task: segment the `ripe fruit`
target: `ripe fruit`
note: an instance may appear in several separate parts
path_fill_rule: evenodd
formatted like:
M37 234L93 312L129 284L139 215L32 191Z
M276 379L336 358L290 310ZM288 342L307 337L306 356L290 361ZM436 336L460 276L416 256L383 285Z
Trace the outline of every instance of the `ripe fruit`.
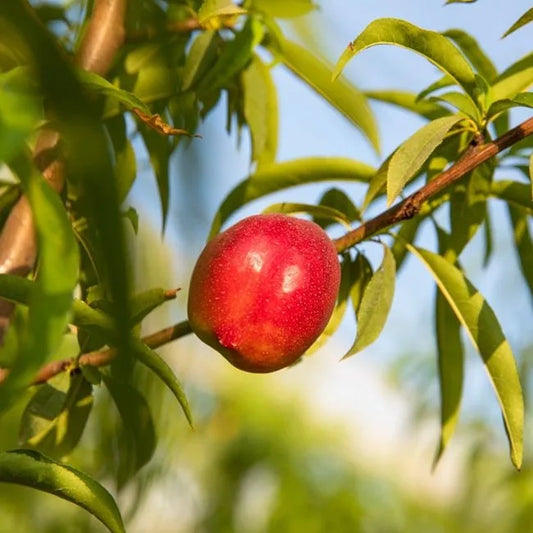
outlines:
M335 247L324 231L313 222L279 214L250 216L217 236L207 244L198 259L191 279L188 308L191 327L198 337L221 353L229 362L238 368L252 372L270 372L288 366L298 359L316 339L324 329L334 308L340 281L340 268Z

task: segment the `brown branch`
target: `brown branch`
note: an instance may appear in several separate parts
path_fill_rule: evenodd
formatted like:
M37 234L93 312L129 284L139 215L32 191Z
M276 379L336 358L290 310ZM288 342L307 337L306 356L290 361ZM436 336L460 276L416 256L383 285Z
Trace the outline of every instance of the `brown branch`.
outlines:
M109 69L117 50L124 40L124 19L126 0L96 0L88 27L75 60L77 65L84 69L103 74ZM25 276L34 268L37 245L31 210L26 197L22 196L12 209L0 234L0 273L7 273ZM57 132L49 130L43 130L38 138L34 151L34 162L45 178L58 193L62 191L64 183L64 171L63 164L56 151L59 139ZM13 304L4 300L0 300L0 343L1 345L13 310Z
M468 173L500 152L533 133L533 117L512 129L497 139L488 143L475 146L447 170L443 172L426 185L397 204L351 231L333 241L337 250L341 252L361 242L365 239L382 231L404 220L412 218L418 214L424 202L464 176Z
M31 383L33 385L44 383L56 375L68 369L75 368L82 366L100 367L108 365L114 358L117 354L117 350L113 348L108 349L84 353L77 360L74 358L69 358L57 361L53 361L47 364L40 369ZM193 332L188 321L184 321L146 336L141 339L143 343L153 349L169 343ZM0 368L0 387L9 374L9 370Z
M137 43L152 39L161 36L162 31L164 34L183 33L188 33L202 29L202 27L199 21L196 17L191 17L191 18L179 21L175 21L164 26L162 29L150 27L130 32L126 35L125 40L129 43Z

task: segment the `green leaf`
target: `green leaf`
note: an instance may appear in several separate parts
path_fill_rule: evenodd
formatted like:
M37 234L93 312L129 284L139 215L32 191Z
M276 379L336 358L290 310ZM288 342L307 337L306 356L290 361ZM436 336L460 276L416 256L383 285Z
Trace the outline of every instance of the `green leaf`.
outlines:
M531 8L523 14L502 36L502 38L506 37L520 28L533 21L533 8Z
M397 234L391 249L395 259L397 273L399 271L407 255L407 244L412 244L417 234L419 228L424 219L423 217L416 217L403 222Z
M341 113L365 135L375 150L379 153L379 141L377 124L365 97L355 86L343 78L336 82L332 82L332 66L317 58L310 52L301 46L287 39L280 37L278 40L267 45L270 50L280 61Z
M30 71L27 67L20 66L0 74L0 162L5 162L9 160L19 152L30 134L35 128L42 115L41 101L38 96L37 83L32 79Z
M276 18L290 18L304 15L318 8L317 5L310 0L251 0L251 5L257 10Z
M276 157L278 138L278 107L276 89L271 76L269 67L264 64L258 56L254 55L251 62L242 75L242 82L244 93L244 116L249 127L252 140L252 161L257 161L258 166L274 162Z
M340 189L336 188L331 188L324 193L318 202L320 206L329 207L341 212L346 219L350 222L359 221L362 219L360 211L353 203L346 193ZM321 227L326 228L330 225L330 222L324 218L320 218L319 216L315 216L313 220L321 226Z
M492 183L489 191L490 195L505 201L511 205L524 208L531 214L533 214L533 207L531 197L531 189L530 185L523 183L510 180L500 180Z
M476 233L480 226L484 222L487 212L486 203L495 167L494 160L489 160L474 169L470 174L454 187L450 202L450 219L451 231L449 247L449 252L454 254L453 259L457 258Z
M413 93L405 91L394 91L382 90L380 91L365 91L364 95L371 99L395 105L401 108L415 113L429 120L433 120L445 116L449 116L449 110L435 102L425 100L421 100Z
M422 101L430 95L435 92L441 89L455 85L455 80L449 75L446 74L436 81L432 83L420 92L417 96L417 101Z
M92 514L99 520L113 533L125 533L125 529L117 506L113 498L105 488L87 475L69 466L54 461L35 451L25 450L16 450L0 453L0 482L13 483L30 487L49 493L71 502L83 508Z
M132 326L133 326L139 323L150 313L155 309L174 297L176 291L173 291L161 288L154 288L135 294L130 301L130 321Z
M263 167L240 183L226 196L215 215L210 232L210 237L214 236L220 229L222 225L237 209L253 200L274 192L298 185L332 180L368 182L376 171L371 167L363 163L350 159L331 157L313 157L293 160L281 163L275 163Z
M198 19L201 24L204 25L212 19L218 17L233 16L243 14L247 12L246 10L236 5L230 0L204 0L198 12Z
M529 88L533 83L533 53L530 53L511 65L503 72L498 76L493 85L490 94L491 98L491 102L511 98L520 92Z
M436 297L436 334L438 353L438 364L441 407L441 430L438 449L435 456L434 465L438 462L451 438L455 430L459 414L462 395L464 356L460 333L460 324L441 292L437 290Z
M60 459L68 455L77 445L81 437L89 416L93 404L92 387L85 379L81 373L71 374L63 372L39 386L36 392L26 407L22 416L19 437L19 443L25 447L30 447L55 458Z
M499 100L492 103L489 108L487 112L487 119L490 120L494 117L507 110L516 107L524 107L533 108L533 93L529 92L524 92L516 95L512 98Z
M78 250L69 220L59 196L42 178L36 171L27 157L21 156L12 162L12 167L21 180L31 207L35 224L40 251L38 275L31 291L27 332L21 342L19 357L8 378L0 390L0 409L7 406L6 398L13 391L24 385L45 362L49 360L60 343L68 321L72 300L72 293L77 282L78 266Z
M499 401L511 449L511 459L517 470L521 467L523 452L523 439L524 407L521 386L513 353L492 310L483 297L458 268L439 255L409 245L408 249L420 259L433 276L439 288L458 319L466 330L473 344L480 354L482 358Z
M333 74L335 78L340 74L348 61L359 52L369 47L381 44L389 44L404 47L422 55L446 74L450 75L465 91L475 103L481 91L481 87L476 79L474 72L465 58L455 46L445 37L439 33L422 29L403 20L390 18L383 18L372 21L355 40L351 42L338 61Z
M344 356L343 359L355 354L374 342L379 336L385 325L389 313L393 298L395 281L395 267L394 258L391 251L387 246L383 245L384 253L382 264L374 274L366 286L361 301L358 312L356 312L357 320L357 336L352 346Z
M141 341L137 339L132 339L132 348L136 359L155 373L170 390L178 401L190 425L192 426L192 418L188 401L181 385L171 369L165 361L153 350L146 345Z
M533 151L529 159L529 175L531 183L531 194L533 200Z
M352 283L350 289L350 297L353 309L356 315L358 317L363 297L366 289L373 276L372 266L366 257L362 253L358 253L351 269L351 277Z
M118 115L106 122L106 127L113 145L115 156L114 172L117 189L119 204L124 201L132 186L135 180L137 172L136 159L135 152L132 145L127 136L125 119L123 115Z
M251 59L254 48L260 43L264 35L264 31L263 27L259 21L250 17L243 27L241 31L237 33L231 41L226 42L222 52L215 63L198 83L198 91L201 93L211 93L225 86L230 79L243 70L243 69Z
M182 90L185 91L194 86L209 69L215 61L218 47L221 41L220 37L216 31L211 30L207 30L198 34L192 44L189 52L186 58L182 78Z
M173 150L172 143L168 136L161 135L144 125L138 127L141 134L146 148L150 156L151 165L155 174L158 189L162 220L162 231L164 232L168 218L169 198L169 163Z
M526 210L510 205L509 204L508 209L513 229L513 234L519 261L523 276L529 288L530 294L533 299L533 243L529 227L530 216Z
M482 117L480 111L464 93L453 91L434 96L430 98L430 101L442 102L450 105L463 114L467 118L469 118L477 124L482 123Z
M491 82L497 77L497 69L491 60L480 47L478 43L471 35L460 29L451 29L444 32L443 35L453 40L480 75L489 82Z
M131 110L136 108L142 110L143 112L151 114L150 110L145 103L141 100L133 93L120 88L114 85L99 75L89 71L81 69L77 69L76 73L79 80L84 87L98 94L111 98L124 105L126 109Z
M350 220L340 211L331 207L309 204L284 202L271 205L262 211L265 213L283 213L287 214L302 213L306 213L311 215L316 218L327 219L341 224L348 229L351 229Z
M133 230L135 235L139 234L138 233L139 225L139 217L138 213L136 209L130 206L127 210L121 213L123 217L129 221Z
M353 269L353 264L350 255L347 254L343 256L341 264L341 280L336 305L326 327L319 337L306 352L306 355L313 353L323 346L337 330L341 323L345 313L348 299L353 281L352 273Z
M388 166L387 179L387 202L389 206L402 190L405 185L417 172L433 152L442 142L449 131L452 127L462 120L462 117L456 116L450 116L437 119L424 126L403 143L392 156Z
M148 405L143 395L129 384L114 379L110 376L104 375L103 380L119 412L123 425L125 441L121 443L121 450L117 472L117 487L119 491L131 477L141 468L149 462L154 453L156 444L156 435L152 416Z

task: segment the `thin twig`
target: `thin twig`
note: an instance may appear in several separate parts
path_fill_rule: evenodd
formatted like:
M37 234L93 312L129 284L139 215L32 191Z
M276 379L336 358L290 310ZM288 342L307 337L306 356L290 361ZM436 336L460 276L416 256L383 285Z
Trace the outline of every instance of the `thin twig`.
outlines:
M84 69L103 74L110 68L116 53L124 39L124 19L126 0L96 0L88 27L75 60L77 65ZM22 196L12 209L0 233L0 273L7 273L25 276L33 269L36 259L37 245L31 210L26 197ZM37 140L34 152L34 161L44 177L57 192L61 192L64 184L64 166L57 152L59 137L56 131L43 130ZM13 304L4 300L0 300L0 343L1 345L14 308Z
M117 350L113 348L84 353L77 360L74 358L69 358L57 361L53 361L47 364L40 369L31 383L33 385L44 383L56 375L67 370L67 369L82 366L101 367L109 364L117 354ZM183 321L172 326L153 333L142 338L141 341L151 348L155 349L172 341L192 333L192 330L188 321ZM0 387L9 374L9 370L0 368Z
M418 214L424 202L464 176L468 173L500 152L533 133L533 117L532 117L495 140L485 144L474 146L465 157L460 158L454 165L436 177L432 181L397 204L351 231L333 241L337 250L341 252L384 230L404 220L412 218Z

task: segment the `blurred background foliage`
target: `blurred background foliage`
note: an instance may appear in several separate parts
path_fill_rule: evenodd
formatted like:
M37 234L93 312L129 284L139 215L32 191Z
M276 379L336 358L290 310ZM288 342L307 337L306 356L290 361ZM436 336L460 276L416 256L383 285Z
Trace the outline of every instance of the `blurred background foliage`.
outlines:
M386 533L408 531L510 533L528 531L533 520L533 476L530 453L519 476L510 469L498 411L482 407L488 395L480 392L480 406L467 406L455 439L435 472L431 471L439 414L435 355L425 338L406 342L405 324L398 320L391 331L403 336L393 353L382 345L369 353L381 361L377 369L366 359L330 370L345 343L342 329L329 346L282 376L253 376L238 374L219 358L188 337L160 351L182 380L193 408L195 428L191 431L167 390L144 368L136 368L130 383L146 398L128 406L137 419L137 427L124 427L122 415L104 386L95 387L95 406L80 443L68 461L101 481L118 499L129 532L189 533L344 532ZM247 175L251 145L233 129L229 137L222 137L227 118L232 96L201 92L193 98L176 98L163 113L173 112L173 125L204 134L204 144L183 137L173 142L142 127L132 135L132 122L110 118L106 126L125 142L115 148L122 158L124 183L119 184L120 195L140 213L139 236L127 227L133 286L137 291L155 286L182 287L177 303L166 304L142 322L145 334L184 317L186 286L192 263L203 244L215 206L231 185L229 173ZM106 529L87 513L54 497L20 487L0 484L0 532L98 532ZM158 107L157 100L172 92L189 38L157 31L158 37L128 51L114 74L126 88ZM68 50L74 50L83 30L72 25L91 4L72 2L68 14L54 3L34 2L41 18L53 29ZM162 28L175 13L178 23L187 2L131 2L145 14L127 29L130 36L141 35L146 28ZM317 37L314 22L286 21L284 28L313 49L328 50L331 38L323 26ZM16 447L20 416L33 391L29 391L2 419L0 446L4 450ZM530 395L532 340L529 332L522 332L519 355L526 397ZM377 387L378 405L364 405L380 430L352 412L357 404L376 399L364 387ZM344 402L334 389L343 387L354 393ZM153 413L153 423L137 415L147 409ZM391 144L389 128L384 127L385 147ZM357 148L372 161L369 145ZM316 195L324 191L311 186L304 194ZM295 152L306 149L304 133ZM509 237L497 234L495 248L504 241ZM417 316L413 310L411 331L416 328ZM328 394L337 407L328 409ZM325 135L319 123L317 141ZM235 155L237 141L244 156ZM528 419L526 450L531 432ZM138 182L126 196L137 174ZM438 15L441 5L430 8ZM414 275L405 284L418 282Z

